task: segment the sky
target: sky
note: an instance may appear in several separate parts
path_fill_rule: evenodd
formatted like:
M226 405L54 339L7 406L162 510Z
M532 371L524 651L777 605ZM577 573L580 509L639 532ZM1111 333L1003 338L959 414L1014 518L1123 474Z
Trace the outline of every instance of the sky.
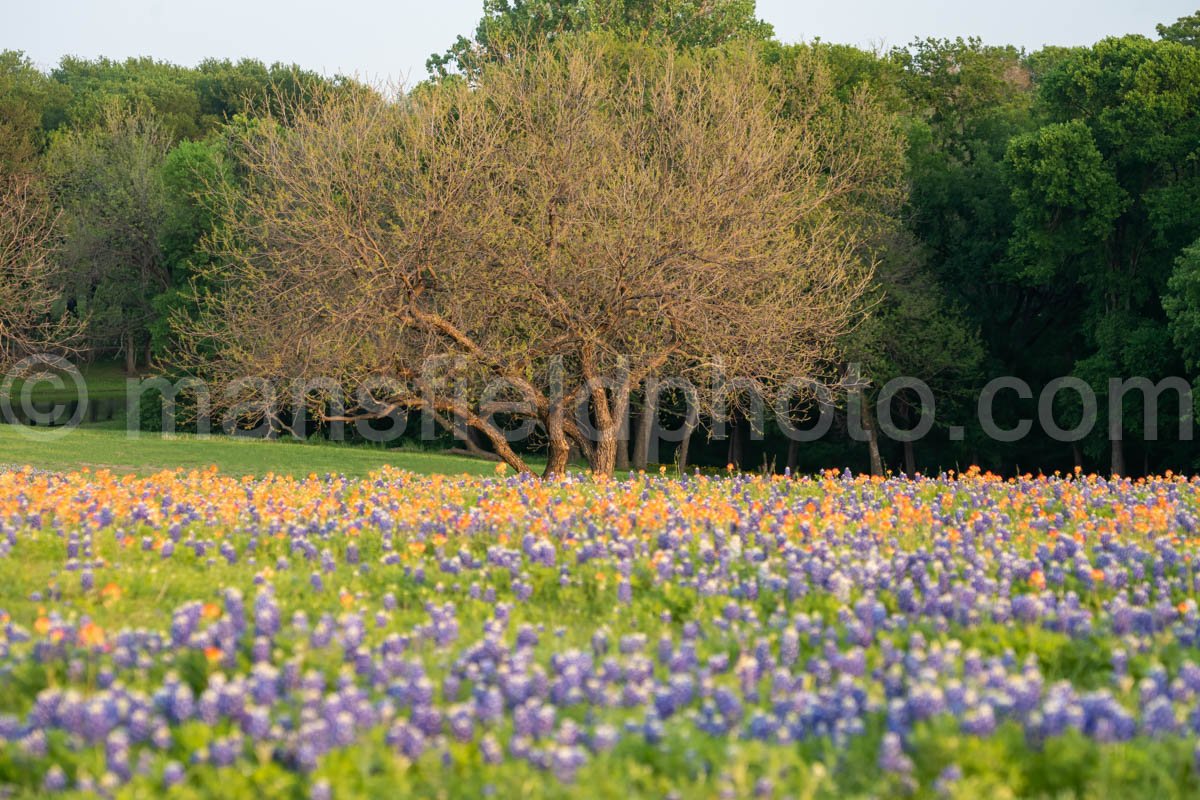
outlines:
M190 66L207 57L290 62L329 75L346 73L374 83L401 83L423 79L428 54L446 49L459 34L471 33L480 15L483 0L341 0L332 3L309 0L59 0L0 0L0 49L22 50L42 68L52 68L62 56L126 58L140 55ZM1009 0L1002 2L975 0L758 0L759 16L774 25L778 39L791 42L814 39L868 46L902 45L917 37L981 36L986 42L1015 44L1033 50L1045 44L1074 45L1091 43L1110 34L1139 33L1153 36L1155 23L1168 22L1196 10L1200 0Z

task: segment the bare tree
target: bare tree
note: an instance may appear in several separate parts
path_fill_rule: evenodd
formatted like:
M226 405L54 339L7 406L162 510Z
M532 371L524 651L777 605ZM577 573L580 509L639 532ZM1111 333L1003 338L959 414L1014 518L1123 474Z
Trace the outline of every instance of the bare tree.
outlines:
M502 460L527 470L491 412L502 407L507 419L532 422L548 447L547 476L563 472L573 444L598 474L611 474L631 394L651 375L692 379L704 405L723 402L708 376L716 369L768 389L796 376L821 374L851 321L872 269L839 213L863 187L853 148L840 148L828 125L813 116L783 114L751 51L689 57L651 48L614 47L595 37L568 37L486 67L471 84L453 79L421 87L392 103L371 92L344 92L236 132L232 150L242 182L228 189L226 218L213 247L223 255L199 316L178 323L191 367L226 385L249 373L283 385L320 374L348 387L369 378L392 381L362 413L381 414L399 408L426 410L479 430Z
M29 355L65 344L76 328L53 308L60 295L56 287L56 268L52 257L56 247L56 216L42 187L30 174L6 174L0 176L0 371L7 370L16 362Z

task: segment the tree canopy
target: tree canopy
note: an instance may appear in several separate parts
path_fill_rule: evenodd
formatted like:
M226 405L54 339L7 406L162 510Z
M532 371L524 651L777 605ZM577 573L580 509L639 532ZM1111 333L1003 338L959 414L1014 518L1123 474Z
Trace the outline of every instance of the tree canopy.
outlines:
M73 338L85 358L123 358L130 372L232 371L252 366L279 380L323 373L345 383L363 375L412 378L430 355L443 354L441 381L459 393L397 404L431 412L440 431L477 453L519 460L545 450L558 470L566 448L607 471L664 459L721 464L926 470L974 463L1003 471L1102 467L1122 473L1200 466L1195 450L1171 432L1190 410L1123 387L1122 379L1140 377L1159 387L1199 382L1200 12L1158 25L1158 38L1118 34L1085 47L1046 46L1034 52L974 38L920 40L875 51L821 40L782 44L750 0L486 0L478 26L429 60L429 78L400 96L286 65L212 59L187 67L151 59L66 59L43 71L18 51L0 52L0 169L5 193L4 332L10 354ZM807 372L834 384L844 369L868 401L862 418L839 386L829 435L800 447L783 424L760 426L738 387L691 398L658 380L715 369L770 384ZM1099 398L1098 424L1076 442L1061 441L1038 425L1017 441L989 440L974 405L994 378L1025 382L1033 395L1065 378L1086 382ZM923 406L909 389L886 398L882 387L903 374L926 381L939 399L931 434L916 445L875 415L917 424ZM1007 430L1037 415L1037 401L1011 392L993 399L992 417ZM337 411L315 394L301 419L276 418L277 425L331 431ZM1084 422L1083 403L1066 391L1051 404L1060 426ZM513 386L484 415L479 386L497 375ZM796 420L811 418L821 403L798 394L787 407ZM659 454L648 443L672 425L684 439ZM553 405L558 383L584 410ZM533 434L514 446L509 430L527 423ZM684 400L700 401L700 416L685 414Z
M423 87L395 106L374 96L338 96L290 115L286 129L270 117L238 139L239 168L245 176L235 213L223 221L232 238L220 275L228 284L193 336L220 343L219 369L231 380L236 374L386 376L403 384L381 402L457 416L485 434L506 461L524 467L504 441L503 431L453 395L451 388L478 394L486 378L507 382L518 401L509 412L535 421L551 445L551 471L561 470L570 444L581 449L598 473L613 472L618 428L633 390L653 373L695 376L719 367L771 387L795 375L822 375L869 279L871 265L856 252L858 231L839 222L840 214L872 190L873 173L860 151L841 145L827 119L782 116L767 81L747 84L744 76L757 70L752 54L688 58L660 48L615 46L609 37L568 37L482 68L472 89L459 82ZM443 387L420 369L432 359L449 359Z

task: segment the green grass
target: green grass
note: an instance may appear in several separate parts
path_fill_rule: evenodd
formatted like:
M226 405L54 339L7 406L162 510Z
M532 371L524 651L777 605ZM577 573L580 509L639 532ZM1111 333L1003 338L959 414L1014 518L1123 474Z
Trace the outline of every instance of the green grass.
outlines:
M149 474L171 468L200 469L215 465L224 472L240 475L288 474L298 476L332 473L360 477L387 465L422 474L494 475L497 465L490 461L415 449L388 449L378 446L328 443L302 443L290 439L271 441L215 435L206 437L183 434L168 436L146 432L133 439L126 431L125 404L127 377L120 362L99 362L81 367L90 400L116 405L111 418L84 422L69 432L0 424L0 464L25 465L51 470L106 469L126 473ZM79 398L76 387L67 379L60 390L43 381L33 386L32 399L42 403L69 403ZM23 383L15 380L10 395L19 399ZM535 470L545 465L536 456L527 460Z
M116 362L105 361L84 365L79 368L87 387L89 399L117 399L121 400L125 399L127 377L122 365ZM33 385L31 394L34 400L59 402L77 400L78 396L76 388L68 377L64 377L59 370L50 370L62 378L64 386L60 389L45 381L38 381ZM19 397L25 381L17 378L12 384L11 396Z
M201 469L214 465L226 473L238 475L262 475L268 473L298 475L337 473L360 477L387 465L423 474L456 474L489 475L495 473L496 463L459 456L413 450L385 450L378 447L257 440L221 436L201 437L180 434L168 437L147 433L131 439L123 430L84 428L48 431L0 424L0 464L28 465L48 470L108 469L119 472L145 474L176 468Z

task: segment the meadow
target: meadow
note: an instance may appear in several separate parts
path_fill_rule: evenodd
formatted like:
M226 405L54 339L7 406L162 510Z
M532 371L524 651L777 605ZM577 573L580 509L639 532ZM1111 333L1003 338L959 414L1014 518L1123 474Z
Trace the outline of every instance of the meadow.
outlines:
M625 479L420 476L388 467L367 477L233 477L214 470L122 475L104 470L64 474L25 469L0 473L0 580L5 586L0 649L0 784L14 796L336 797L1186 797L1200 792L1195 735L1200 728L1200 626L1195 569L1200 480L1172 476L1136 481L1073 475L1005 480L981 473L892 481L832 473L814 477L632 475Z
M825 38L817 13L761 19L754 0L485 0L478 25L436 42L404 26L430 57L405 86L356 78L376 46L393 65L408 58L385 31L392 8L356 9L354 31L339 32L328 14L197 14L190 5L157 3L149 14L35 15L34 52L0 52L0 798L584 798L698 800L857 798L1200 798L1200 455L1192 432L1200 354L1200 12L1160 22L1149 7L1119 19L1138 33L1101 37L1102 2L1082 27L1028 13L986 42L938 7L938 34L887 47L886 14L854 13L864 48ZM202 57L195 45L247 55L253 44L306 63ZM105 16L122 26L122 59L99 55ZM229 436L159 435L158 430L228 430ZM355 35L348 61L328 49Z
M123 428L123 420L118 420L120 427L86 426L72 429L68 435L59 437L31 428L0 424L0 464L31 466L38 469L71 471L85 469L148 475L170 469L204 469L212 465L229 474L263 476L270 474L299 476L337 474L361 478L385 465L421 474L466 474L480 476L494 473L495 463L437 451L348 444L299 442L291 439L269 440L218 435L205 436L147 433L131 438Z
M213 466L228 474L263 476L270 474L298 476L336 474L361 478L385 465L421 474L465 474L481 476L492 474L494 462L446 453L440 450L421 450L411 441L393 446L382 444L356 444L322 441L299 441L289 436L273 439L228 436L218 433L204 437L185 433L166 435L156 432L128 433L126 377L120 365L106 360L80 368L90 405L101 409L100 419L94 420L86 413L76 426L52 428L0 424L0 466L31 466L38 469L69 471L88 469L147 475L170 469L204 469ZM80 392L67 379L59 390L44 382L32 387L32 400L48 408L55 403L67 408L57 424L62 425L71 414ZM20 409L23 381L15 380L10 388L9 406ZM538 468L545 462L534 455L529 462Z

